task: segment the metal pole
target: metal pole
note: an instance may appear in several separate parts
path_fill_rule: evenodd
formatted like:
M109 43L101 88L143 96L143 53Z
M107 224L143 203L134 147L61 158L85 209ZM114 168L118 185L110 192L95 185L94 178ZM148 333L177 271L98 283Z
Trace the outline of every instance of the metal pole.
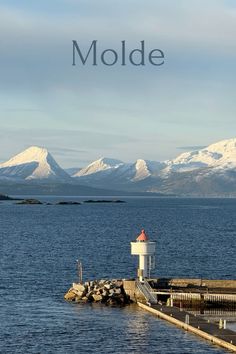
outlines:
M82 266L82 262L77 259L77 274L79 282L80 283L82 284L83 276Z
M80 262L80 281L82 285L83 279L83 275L82 262Z

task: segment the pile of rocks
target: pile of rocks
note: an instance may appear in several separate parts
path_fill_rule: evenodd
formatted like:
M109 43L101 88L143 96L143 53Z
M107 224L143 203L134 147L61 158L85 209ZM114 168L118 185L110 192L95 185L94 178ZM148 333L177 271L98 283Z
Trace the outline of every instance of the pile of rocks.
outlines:
M78 283L74 283L67 293L65 294L64 298L68 301L87 303L95 302L102 303L106 305L119 306L123 306L132 302L129 296L125 293L122 280L112 279L114 280L95 280L86 282L82 284Z

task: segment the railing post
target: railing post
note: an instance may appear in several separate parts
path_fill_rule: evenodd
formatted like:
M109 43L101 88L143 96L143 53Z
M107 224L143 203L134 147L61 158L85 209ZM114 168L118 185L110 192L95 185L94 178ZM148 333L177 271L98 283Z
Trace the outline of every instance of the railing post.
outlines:
M219 329L222 329L223 327L223 322L221 318L220 317L219 324Z

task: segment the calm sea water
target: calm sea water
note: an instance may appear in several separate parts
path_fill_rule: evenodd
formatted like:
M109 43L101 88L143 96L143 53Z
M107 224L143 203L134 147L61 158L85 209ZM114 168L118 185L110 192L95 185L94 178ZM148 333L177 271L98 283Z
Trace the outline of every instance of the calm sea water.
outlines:
M130 256L130 243L144 227L151 239L157 241L156 269L152 276L217 278L228 279L235 278L236 212L236 199L162 199L128 198L126 204L86 204L78 206L33 205L18 205L6 202L0 204L0 342L0 352L4 354L13 353L55 353L59 354L76 353L176 353L223 353L226 352L190 334L176 328L139 309L134 305L122 309L112 308L96 305L83 305L66 303L63 299L64 294L76 278L76 259L82 260L85 279L106 278L129 278L135 276L136 259ZM44 197L40 199L52 200Z

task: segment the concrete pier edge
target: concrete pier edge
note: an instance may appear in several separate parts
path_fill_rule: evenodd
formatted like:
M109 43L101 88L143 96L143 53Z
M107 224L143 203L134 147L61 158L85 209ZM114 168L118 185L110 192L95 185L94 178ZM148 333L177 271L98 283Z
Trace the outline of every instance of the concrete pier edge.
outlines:
M145 310L150 312L155 315L159 318L163 319L185 330L193 333L211 342L212 343L234 352L236 352L236 346L221 339L207 333L203 331L172 317L152 307L142 303L138 301L137 303L139 307L140 307Z

